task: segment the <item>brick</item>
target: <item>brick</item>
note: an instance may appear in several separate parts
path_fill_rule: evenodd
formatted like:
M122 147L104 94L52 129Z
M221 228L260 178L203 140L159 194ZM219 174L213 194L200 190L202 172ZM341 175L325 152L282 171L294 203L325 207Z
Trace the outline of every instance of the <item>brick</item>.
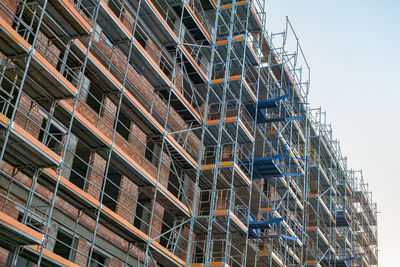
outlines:
M130 129L130 134L128 140L131 145L137 150L140 155L144 155L146 144L147 136L136 124L132 123Z
M60 51L49 39L45 34L40 31L38 35L38 39L36 43L35 48L53 67L57 68L57 64L59 60L60 52Z
M189 208L192 209L192 204L194 200L194 198L195 190L198 190L196 191L200 192L200 187L198 187L195 189L195 184L189 177L185 178L185 182L188 183L188 189L187 196L189 200L190 206ZM199 203L200 195L198 192L197 197L197 205L195 210L195 214L199 214Z
M77 241L76 246L76 250L74 258L74 263L80 266L86 266L88 259L89 252L90 250L90 246L87 241L83 238L79 238Z
M119 259L115 258L111 258L107 259L107 267L120 267L122 266L122 262Z
M100 195L100 191L101 189L104 176L103 177L106 165L106 162L101 156L94 152L91 159L90 165L91 167L87 178L87 182L85 190L87 192L91 195L97 199L99 199Z
M128 250L129 243L118 235L102 225L99 224L97 233L100 237L124 251ZM55 205L55 209L63 213L75 221L78 217L79 210L78 209L59 197L56 197ZM80 253L75 253L74 260L75 263L81 266L85 266L87 262L87 254L90 248L88 242L84 239L79 239L77 243L77 248ZM83 213L79 220L79 224L81 225L90 231L94 231L95 220ZM50 191L39 184L35 185L35 192L39 195L48 200L51 200L53 195ZM32 179L18 172L15 178L20 182L29 187ZM138 257L142 260L144 259L144 253L136 248L134 246L130 251L131 256ZM14 206L7 205L6 212L15 218L17 218L19 213ZM3 161L1 165L1 169L11 174L13 169L11 166ZM13 201L18 201L24 204L14 196L10 196ZM0 199L0 205L4 202L4 198ZM5 191L0 192L0 193L4 195ZM38 214L42 216L44 214Z
M103 101L103 107L101 115L101 120L98 127L104 134L110 138L112 137L112 133L116 115L117 109L117 107L109 98L105 97Z
M178 90L182 92L183 94L183 76L181 70L177 69L176 68L175 75L174 84L177 89Z
M97 125L98 119L99 121L97 113L90 107L87 104L80 102L77 103L76 112L77 112L83 115L83 117L94 125ZM70 103L73 107L73 101L70 101L69 105Z
M3 197L0 198L0 210L9 216L15 219L17 219L19 214L19 211L15 209L16 205L15 202L20 204L22 205L23 204L21 200L19 200L16 196L12 195L10 195L9 198L11 199L6 202L5 200L7 200ZM7 196L7 191L3 189L0 189L0 194L5 196L6 194Z
M129 11L131 10L126 9L125 2L124 5L122 12L121 17L120 19L123 25L128 29L129 33L132 33L135 21L134 22L133 14Z
M9 251L3 248L0 248L0 266L6 266L7 260L8 260L9 252Z
M188 247L189 235L190 231L190 227L188 225L184 225L182 229L181 236L183 237L180 246L180 250L179 248L180 253L179 257L184 260L186 260L187 251ZM190 258L189 262L192 262L194 248L195 242L192 242L192 245L190 249ZM192 236L192 240L194 241L196 236L193 232Z
M15 14L17 10L19 0L10 0L5 2L4 1L5 6L13 13ZM0 13L0 17L5 20L5 21L11 25L12 25L13 21L11 17L7 16L3 13Z
M72 169L72 165L74 160L76 148L77 147L78 139L74 134L70 133L69 138L68 144L68 148L64 158L63 163L64 167L62 169L62 176L68 179L70 176Z
M132 66L129 66L127 77L131 84L135 86L139 93L143 96L146 101L141 103L146 107L151 106L165 121L167 107L166 103L156 94L154 94L154 89L144 76L140 75ZM104 35L99 42L95 42L95 45L104 53L98 59L103 62L103 64L107 66L111 61L120 74L124 74L127 58L118 48L114 48L114 53L110 46L104 42ZM175 131L177 131L188 128L188 126L179 114L171 107L169 112L168 125ZM149 52L151 57L158 62L161 56L161 50L156 46L155 42L149 39L146 43L145 49ZM193 133L191 133L187 142L194 153L198 154L200 141ZM176 84L182 84L183 78L181 74L177 72L175 80ZM164 125L164 121L159 121L163 127ZM115 75L115 77L119 77L121 75Z
M167 153L163 152L162 161L162 163L160 169L160 182L163 186L168 187L168 180L170 172L171 164L171 159L168 155Z
M145 153L146 141L147 138L145 133L136 125L133 123L131 123L129 129L129 133L128 140L127 140L118 133L117 134L115 140L115 144L131 157L131 158L141 165L143 161Z
M41 130L42 120L43 122L43 116L39 112L39 107L30 100L25 94L21 94L20 100L17 108L17 112L14 120L16 124L20 126L33 136L33 137L38 138Z
M121 177L120 187L121 189L118 195L117 203L115 212L123 218L132 223L133 222L136 209L138 195L139 193L138 186L131 181L128 177L124 176Z
M145 49L148 53L151 58L157 63L160 61L161 57L161 50L158 46L152 39L148 39L147 41L146 39ZM162 67L161 65L160 67Z
M155 238L161 234L162 226L162 221L164 213L164 207L160 204L156 202L155 205L153 216L151 231L151 235L150 233L151 238ZM159 238L155 241L159 242Z

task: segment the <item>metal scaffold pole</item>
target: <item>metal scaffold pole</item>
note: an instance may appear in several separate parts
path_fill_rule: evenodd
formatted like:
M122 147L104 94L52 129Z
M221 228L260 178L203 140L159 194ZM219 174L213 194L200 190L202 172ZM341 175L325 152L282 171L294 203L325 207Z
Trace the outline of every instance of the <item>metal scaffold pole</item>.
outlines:
M175 266L179 267L226 266L230 267L251 266L378 266L377 206L361 171L351 169L323 109L309 107L310 68L292 23L287 16L283 32L270 32L268 1L262 0L26 0L0 1L0 265L11 266Z
M74 101L74 104L68 129L68 133L65 146L64 146L61 158L61 162L60 169L58 173L57 180L53 194L51 202L50 209L47 221L45 225L45 231L43 239L45 243L49 230L50 223L55 206L56 199L63 167L63 159L65 158L67 151L73 124L75 111L76 111L78 100L77 96ZM92 28L89 39L87 51L85 55L84 62L82 70L82 74L84 73L86 67L91 44L95 29L93 26ZM44 249L44 245L42 244L40 251L39 257L37 263L38 266L40 266L42 260ZM77 88L77 95L79 95L80 90L82 86L83 80L83 76L81 74ZM94 25L96 25L97 17L99 9L100 2L97 2L94 20Z

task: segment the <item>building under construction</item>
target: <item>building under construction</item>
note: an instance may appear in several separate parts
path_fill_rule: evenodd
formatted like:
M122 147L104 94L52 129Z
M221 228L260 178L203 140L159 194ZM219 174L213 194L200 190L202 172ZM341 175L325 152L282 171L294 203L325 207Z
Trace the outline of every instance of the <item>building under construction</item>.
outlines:
M349 167L322 109L311 108L308 102L309 68L296 35L289 21L281 34L268 31L265 0L0 0L0 266L236 266L377 266L377 208L361 172Z

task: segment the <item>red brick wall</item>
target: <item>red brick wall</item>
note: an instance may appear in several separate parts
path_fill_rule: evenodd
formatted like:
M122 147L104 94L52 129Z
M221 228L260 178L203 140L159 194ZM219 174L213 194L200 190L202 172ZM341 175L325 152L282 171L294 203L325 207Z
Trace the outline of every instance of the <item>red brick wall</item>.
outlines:
M155 238L161 234L162 224L162 220L164 213L164 207L162 207L159 203L155 203L154 213L153 218L152 224L151 235L150 233L151 238ZM159 239L157 239L156 242L159 242Z
M50 64L56 67L60 53L60 52L48 39L44 34L40 32L39 37L40 42L37 42L36 48L40 54L41 54L48 60ZM145 97L149 103L153 103L153 93L154 89L143 76L139 75L131 66L128 78ZM108 136L110 135L109 131L113 121L113 112L115 108L110 100L106 100L104 104L111 110L111 114L104 114L105 123L99 127ZM114 53L119 56L113 56L112 59L113 64L118 68L121 73L124 73L125 69L126 57L122 52L117 49ZM171 108L169 122L170 126L175 130L180 130L185 123L181 117ZM145 49L152 52L151 54L154 60L158 61L162 52L157 46L154 41L148 40L146 44ZM110 46L103 42L105 36L102 32L102 37L100 41L95 43L105 55L107 59L111 59L112 50ZM155 100L156 104L154 106L158 113L165 117L166 115L166 104L160 99L156 98ZM188 141L191 147L197 147L199 142L195 136L191 135ZM125 9L123 18L127 21L133 21L133 16ZM11 10L15 10L17 1L13 2L10 2L10 6ZM181 84L182 76L178 72L177 75L176 81ZM95 120L94 114L89 114L90 119ZM124 24L129 25L129 22Z
M144 155L146 144L147 136L136 124L132 123L131 122L130 130L130 134L128 139L129 143L133 146L140 155Z
M77 240L76 247L77 251L75 252L75 256L73 262L80 266L86 266L88 260L87 258L89 254L90 248L90 246L85 238L81 238Z
M141 75L132 67L130 67L128 71L127 78L135 87L140 94L148 101L146 102L152 103L152 99L154 91L154 89L152 85Z
M121 267L122 265L122 263L119 259L115 258L111 258L107 260L107 267Z
M57 48L55 46L52 42L48 42L49 39L41 32L39 32L38 40L37 40L35 48L42 56L48 60L50 64L56 67L60 50ZM9 0L4 2L6 6L11 12L15 14L17 10L18 2L20 1L16 0ZM10 24L10 26L13 22L13 19L8 12L6 13L0 12L0 17Z
M197 156L200 152L200 139L192 132L188 132L189 136L187 140L187 143L191 150L192 148L193 152L197 154ZM196 157L195 160L197 160Z
M269 187L269 190L268 199L272 201L274 200L275 189L274 188L271 184Z
M121 19L120 19L123 25L128 29L129 33L132 33L133 31L134 24L134 20L133 16L129 10L125 9L123 9L122 12Z
M88 182L87 182L85 190L91 195L97 199L99 199L100 195L100 191L102 186L106 164L106 160L96 153L93 153L92 156L90 164L91 168L90 170L87 178Z
M174 84L178 90L182 92L183 94L183 77L181 71L177 69L175 72L175 75Z
M9 253L9 251L5 249L1 248L0 249L0 266L6 266L7 261Z
M146 41L145 48L145 49L148 53L151 58L158 64L160 60L161 56L161 50L153 40L149 39Z
M166 119L166 114L167 106L163 100L156 94L154 94L154 87L149 83L145 77L141 75L130 65L127 78L143 96L146 100L145 106L147 106L150 102L159 115ZM102 52L104 54L97 58L105 65L109 64L108 61L111 61L113 65L117 68L120 73L125 73L127 58L119 48L115 48L114 54L112 57L112 48L103 41L102 37L99 42L95 42L95 44ZM169 126L176 131L187 128L188 126L179 114L171 107L168 122ZM153 59L158 61L161 54L161 51L152 40L147 40L145 49L153 52L149 54ZM188 141L193 149L198 153L199 149L198 147L200 142L196 136L191 134ZM177 73L176 84L181 84L183 77ZM105 56L108 60L103 59ZM119 78L119 75L114 76ZM104 34L102 34L102 35L104 39Z
M115 118L117 110L117 106L107 97L105 97L103 103L103 107L104 105L101 115L101 120L98 127L104 134L110 138L112 137L112 133L115 120Z
M130 132L127 140L123 137L118 134L116 136L115 141L115 145L119 147L133 159L140 164L142 163L144 157L144 153L146 144L146 135L138 126L133 123L132 122L130 126L126 125Z
M259 188L259 190L261 190L262 192L263 188L263 182L264 181L255 179L254 178L253 183L255 183L255 186Z
M2 3L13 13L15 14L15 13L17 9L18 3L20 1L16 0L9 0ZM5 21L11 25L13 20L12 19L11 17L6 15L5 13L1 12L0 13L0 17L5 20ZM8 15L10 15L9 13Z
M188 225L185 225L182 230L181 234L184 239L181 244L181 255L179 255L181 259L186 260L187 251L189 238L190 228ZM190 250L190 254L191 254L189 262L192 262L193 255L194 249L194 242L192 242L192 245ZM193 232L192 236L192 240L195 240L195 235Z
M187 180L189 181L188 190L187 194L189 201L190 204L192 204L194 200L195 188L195 184L192 179ZM195 214L199 214L199 203L200 195L198 192L197 197L197 205L195 210ZM200 188L198 187L197 186L197 191L200 192ZM192 208L191 206L188 208Z
M155 179L157 176L157 171L158 165L151 164L151 162L144 158L147 136L138 126L131 122L128 140L121 136L117 133L115 140L115 145L122 149L128 156L138 163ZM112 125L115 119L111 113L103 112L98 128L102 132L110 138L112 137ZM98 120L93 110L85 104L78 102L77 111L81 114L94 125L97 125ZM165 186L169 175L169 171L171 160L165 152L163 160L164 164L162 167L162 173L164 176L163 183ZM116 111L116 107L109 98L105 98L105 102L110 111ZM101 171L104 168L100 168Z
M124 176L121 177L120 187L124 192L119 191L116 208L115 212L121 216L123 218L132 223L135 215L138 195L138 186L131 181L128 177Z
M92 155L91 165L101 173L96 173L92 170L89 174L89 181L92 185L88 184L85 190L95 197L98 198L100 193L99 191L103 178L103 174L105 166L105 160L97 154ZM120 247L127 246L127 242L122 239L107 229L100 225L99 235ZM156 205L155 214L159 217L154 219L153 224L153 229L152 233L153 237L159 235L162 227L162 218L164 213L164 209L158 202ZM56 207L66 213L70 217L75 219L78 213L77 209L61 199L57 198ZM125 177L124 176L121 182L121 187L130 192L129 196L137 195L137 186ZM135 130L137 126L132 124L131 130L141 139L141 143L133 145L138 149L144 150L145 133ZM80 218L80 223L89 229L93 230L94 221L85 214ZM120 195L119 199L119 203L125 207L134 207L132 199L128 199ZM48 191L39 185L35 189L42 195L51 200L52 193ZM135 210L132 209L131 213L123 213L121 208L119 206L116 211L128 220L133 216ZM20 174L19 179L29 186L31 179L21 174ZM84 256L76 255L76 261L82 263L86 260ZM162 173L169 173L169 168L163 167ZM85 243L81 243L79 247L83 250L86 249ZM13 170L8 166L2 166L9 172ZM171 160L164 154L167 163ZM137 138L132 138L132 140Z
M39 113L39 109L37 105L31 106L32 102L26 95L22 94L17 108L18 109L15 118L14 122L23 128L34 137L38 138L41 129L40 128L43 120L43 116Z
M8 201L6 205L5 204L5 198L0 198L0 210L11 217L17 220L19 212L15 209L15 204L11 203L13 202ZM0 248L0 266L6 266L7 261L9 253L6 249ZM7 191L2 189L0 189L0 194L5 195L7 195ZM16 199L13 195L12 198L15 202ZM3 164L2 164L3 166L5 165ZM5 206L5 210L4 207Z
M35 47L36 51L40 53L52 66L56 68L60 54L60 50L50 41L49 42L49 38L45 36L42 32L39 32L38 37L38 39L35 45Z
M141 163L143 163L142 167L144 168L147 173L149 173L150 176L155 179L157 178L157 167L148 160L146 159Z
M126 251L128 247L128 242L117 235L108 229L101 225L99 225L98 231L98 235L119 248ZM154 215L156 215L153 220L152 236L153 238L160 234L162 225L162 219L164 212L164 208L158 203L156 203ZM59 210L74 220L78 217L78 209L74 207L67 202L57 197L56 200L56 209ZM74 262L82 266L86 265L86 257L89 247L86 240L82 239L78 243L77 249L82 253L76 253ZM84 213L79 220L79 224L92 231L94 230L95 221ZM47 199L51 199L52 193L40 185L36 185L35 191ZM132 248L130 254L134 257L139 257L142 261L144 258L144 253L136 248ZM17 175L17 177L21 182L27 186L29 186L31 179L21 174ZM4 170L11 172L12 170L9 165L2 166ZM121 185L125 186L127 180L121 181ZM17 211L12 210L17 215ZM122 199L120 199L120 203L122 203ZM132 192L134 192L134 186Z
M98 119L97 114L95 111L85 104L81 102L79 102L77 103L76 112L77 112L83 115L83 117L93 124L93 125L97 125ZM73 106L74 102L74 100L70 100L69 103L69 104Z
M91 164L98 172L91 170L88 178L89 182L85 190L98 199L100 194L99 190L101 187L105 165L105 160L94 152ZM36 48L49 62L52 66L57 66L58 59L60 52L53 44L49 43L47 38L41 32L38 37L44 42L38 42ZM152 88L146 79L131 69L130 79L138 87L149 101L152 102L154 88ZM111 112L110 114L102 113L103 124L100 123L99 128L111 138L110 126L114 123L116 107L109 99L105 99L104 104ZM133 123L130 130L135 134L129 137L129 143L135 151L140 151L139 155L143 155L146 139L146 135L136 127ZM122 208L117 206L117 211L120 215L129 220L135 211L132 198L127 198L120 194L118 200L118 205L126 207L132 207L131 213L124 213ZM57 197L56 206L66 213L72 218L76 217L77 211L74 207ZM123 239L119 238L113 233L102 226L98 234L105 237L110 240L123 246L128 244ZM169 120L173 128L177 130L186 125L182 118L177 114L175 110L171 110ZM131 194L130 196L137 194L138 190L136 185L131 182L128 178L124 177L121 181L121 186ZM79 103L77 108L87 119L95 124L97 121L95 114L90 112L83 104ZM162 176L168 177L171 160L165 153L163 156L163 164L161 170ZM161 99L157 97L155 107L159 113L165 116L166 112L166 105ZM161 54L160 50L156 50L156 44L151 41L146 44L146 49L150 49L157 52L152 54L157 62ZM152 235L158 235L161 230L162 223L160 219L154 218ZM30 102L24 95L21 99L20 105L22 112L29 112ZM32 117L40 126L43 118L38 112L38 108L34 107L31 111ZM27 130L34 136L38 137L40 131L39 127L29 122ZM34 189L47 198L51 199L52 193L39 185ZM84 214L81 219L83 224L90 228L93 226L93 220ZM125 66L124 60L113 57L113 63L117 65L122 73ZM78 242L78 247L81 251L87 253L88 245L85 239ZM164 212L164 208L157 203L156 205L155 214L162 219ZM75 262L81 265L86 265L86 258L81 255L75 255ZM16 118L16 122L23 127L27 123L20 112ZM146 161L146 167L156 178L156 167ZM15 11L17 0L13 0L8 2L10 9ZM24 183L29 184L30 179L22 175L20 178ZM106 51L111 51L104 43L97 43ZM162 179L160 183L167 185L168 180ZM8 207L10 211L18 214L13 207ZM125 18L128 22L129 15L125 14ZM53 54L47 49L52 49Z
M160 176L159 180L160 184L161 184L167 188L168 186L168 180L170 172L171 164L171 160L168 155L164 152L163 152L161 168L160 169Z
M15 209L16 205L13 202L9 201L5 204L5 198L1 197L0 200L0 207L1 211L13 218L17 219L18 217L19 212ZM12 201L13 201L23 204L15 196L11 195L10 197ZM5 195L7 195L7 191L3 189L0 189L0 194ZM5 209L4 207L5 205Z
M129 243L118 235L102 225L99 224L97 233L100 237L124 251L128 250ZM72 219L72 220L76 220L78 216L79 210L64 200L56 196L55 207L56 209ZM87 256L90 247L87 241L83 238L78 241L77 250L82 253L75 253L74 262L81 266L86 266ZM79 220L79 224L86 228L90 231L94 231L95 220L83 213ZM52 193L42 186L38 184L35 187L35 192L46 199L50 200L52 197ZM14 177L24 185L29 187L32 179L20 173L19 173ZM130 252L133 257L139 255L143 260L144 254L133 247ZM12 172L12 168L7 163L3 163L1 168L10 174ZM11 216L17 217L18 213L14 208L10 206L9 214L14 214ZM11 196L12 199L17 200L16 196Z

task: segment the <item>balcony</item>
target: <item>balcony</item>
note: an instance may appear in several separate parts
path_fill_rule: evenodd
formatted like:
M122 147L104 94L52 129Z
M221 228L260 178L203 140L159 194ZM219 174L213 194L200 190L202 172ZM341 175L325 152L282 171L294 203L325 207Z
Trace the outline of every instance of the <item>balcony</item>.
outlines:
M149 33L144 25L137 24L137 30L135 33L135 37L132 48L133 55L130 59L130 64L139 69L141 74L147 79L154 88L159 88L159 91L167 100L169 96L169 89L173 79L172 92L172 96L173 100L171 102L174 108L187 120L196 120L200 122L200 115L193 105L196 104L192 102L191 95L187 88L184 88L183 81L184 76L179 69L176 69L174 78L171 77L173 72L173 65L171 57L151 34ZM112 33L114 28L118 27L122 29L124 40L118 40L108 39L108 42L115 43L123 53L128 56L130 47L128 40L132 37L126 26L128 22L122 23L103 1L102 6L108 11L103 14L109 17L108 21L112 22L116 25L107 30L110 24L106 22L100 25L108 37ZM124 76L124 69L118 69L119 65L111 67L115 70L118 80L122 81ZM101 49L95 53L101 56L103 52L100 46L95 45L93 50ZM128 24L129 29L133 27Z
M232 142L232 140L237 140L240 144L247 143L252 143L254 140L254 122L248 113L247 110L236 101L228 101L223 105L219 102L210 104L207 120L204 122L208 125L208 129L211 135L218 138L218 132L221 125L220 121L222 116L224 130L221 139L221 143L225 144L226 143ZM224 113L225 114L221 115L222 109L224 109Z
M142 209L141 213L132 213L132 207L119 206L119 210L115 211L107 206L104 202L101 208L100 224L117 233L127 240L131 240L142 244L147 242L147 235L140 229L149 227L149 223L143 220L140 216L144 211L150 212L149 208L138 202L136 204L136 209ZM62 176L60 178L60 196L79 207L85 207L89 209L88 215L95 219L97 215L92 211L97 210L100 204L99 201L83 190L72 183ZM150 247L156 255L157 259L167 263L180 266L184 266L184 262L170 251L160 244L161 241L164 244L160 237L152 240ZM54 183L56 182L58 175L54 170L49 169L45 169L43 175ZM163 229L165 228L170 229L172 226L163 222ZM163 220L155 215L156 220ZM126 194L125 192L121 191L121 194ZM160 232L155 235L161 234Z
M220 168L221 172L216 179L218 184L230 186L232 182L236 187L250 186L251 182L249 178L249 174L246 169L241 168L236 162L234 154L235 155L232 151L233 144L229 143L220 148L220 160L216 160L216 153L218 148L215 146L208 146L204 148L204 160L202 166L202 175L204 178L201 185L206 187L211 185L214 178L214 168ZM237 148L237 154L241 153L239 152L240 148Z
M216 266L226 267L237 266L245 266L244 257L243 253L242 248L236 245L228 240L215 238L210 241L211 251L211 255L208 257L210 262L206 263L205 251L206 247L206 241L202 240L196 240L194 243L195 251L193 255L192 262L189 267ZM225 254L226 249L224 248L228 245L230 253L229 254Z
M215 97L211 93L210 100L212 102L218 102L218 100L222 98L223 87L225 83L228 83L231 94L227 94L227 100L238 99L241 97L243 103L253 103L257 100L255 94L245 79L239 75L230 75L227 79L221 78L214 78L212 81L212 86L214 91ZM206 94L207 93L206 89L208 88L199 87L199 89L202 94Z
M261 1L257 0L247 0L243 1L237 1L236 4L238 20L245 22L247 17L249 18L248 26L248 30L252 32L260 31L262 27L262 19L264 18L264 14L263 7ZM229 13L231 9L231 1L222 1L223 3L220 8L227 13L224 21L229 21ZM248 16L248 9L249 8L250 13ZM250 5L250 7L247 6Z
M178 28L176 24L179 19L172 7L169 6L165 0L143 0L141 3L141 7L139 19L141 23L147 25L151 31L160 41L164 45L168 45L172 43L176 43L177 38L177 34ZM139 1L133 0L129 0L130 4L137 10Z
M126 86L129 90L125 90L125 96L123 100L124 105L132 116L141 119L139 123L143 123L152 130L155 135L163 134L165 121L165 114L166 104L159 98L155 94L150 91L151 87L146 82L132 67L128 72L128 78ZM90 79L105 93L111 90L119 91L122 86L122 84L93 54L89 53L88 67L91 74ZM187 145L185 150L175 137L178 134L172 134L167 137L169 147L178 153L177 160L186 165L195 166L197 162L192 158L196 156L196 148L191 145ZM174 129L168 129L172 132L181 130L179 127L186 126L181 124L177 125L179 117L177 113L173 114L174 110L170 109L169 126L175 125ZM81 54L85 54L86 48L82 43L76 42ZM195 143L195 138L192 134L188 141ZM120 100L114 95L109 95L116 102ZM189 155L186 150L192 151ZM137 111L132 114L132 110Z
M327 205L331 205L330 200L329 202L329 197L325 196L321 196L315 193L311 193L307 196L313 208L319 213L325 224L333 226L337 223L336 222L330 210Z
M304 208L302 201L303 197L299 193L299 192L293 190L291 185L289 184L294 180L290 178L288 179L284 177L281 177L276 179L277 183L273 185L277 193L278 192L281 197L286 195L286 196L289 200L288 204L290 209L298 209L303 210Z
M212 190L203 190L200 192L199 215L198 222L202 225L198 228L203 232L207 232L208 218L211 212L215 218L215 224L213 224L213 232L222 234L227 231L244 234L247 232L247 228L245 224L245 214L240 210L235 207L243 207L248 205L239 196L239 195L229 189L220 189L213 195ZM210 210L210 204L214 196L215 210ZM234 203L231 205L231 200Z
M46 7L46 13L43 19L43 23L47 25L48 29L60 36L62 36L65 34L70 37L79 38L85 36L89 36L91 31L91 27L89 24L79 12L83 11L78 11L72 3L66 0L49 0ZM45 0L39 0L38 2L42 7Z
M186 2L183 9L181 3L176 3L173 1L167 1L174 9L179 18L181 17L183 11L183 21L182 21L186 28L190 33L198 44L199 43L211 44L211 37L210 33L212 32L212 25L201 5L200 2L191 0Z
M289 146L278 139L263 140L256 141L254 155L250 149L242 146L243 153L242 151L240 158L241 167L249 169L250 166L253 165L252 171L253 171L252 177L255 179L266 179L283 177L288 176L298 177L303 175L301 167L297 162L295 162Z
M171 54L175 54L176 45L178 38L178 33L179 27L178 23L180 19L173 8L164 0L158 0L154 1L148 0L143 0L141 6L139 22L151 31L157 38L161 45L168 48ZM185 44L180 44L179 48L182 53L184 69L193 83L198 84L207 82L208 78L207 73L207 64L204 63L204 54L200 50L193 37L189 34L183 25L182 28L181 38ZM132 1L133 6L137 11L138 5L138 1Z
M144 148L145 144L138 144L139 140L135 140L132 132L126 129L131 137L127 140L117 131L114 146L114 152L111 158L111 166L119 169L128 177L133 180L137 185L148 186L146 192L151 192L156 183L157 171L157 167L149 161L145 156L152 152L146 148L146 154L143 150L140 154L137 147L140 146ZM98 154L105 158L109 157L107 152L110 147L112 127L106 125L105 119L100 116L93 110L89 107L79 102L76 109L74 123L71 131L79 138L80 149L84 148L89 151L93 148L97 148ZM164 206L169 208L180 215L189 216L189 210L187 206L182 203L183 199L177 199L178 194L182 197L182 185L176 185L169 181L165 170L169 170L170 166L163 164L161 167L160 180L168 182L158 186L160 201ZM73 108L69 102L63 101L56 113L59 116L68 119ZM103 116L109 115L113 116L107 108L103 107ZM155 154L151 157L158 161L160 156ZM82 162L80 163L84 165L80 168L85 169L89 168ZM175 194L173 194L168 190L174 190ZM86 179L82 176L80 180ZM153 193L149 193L152 197Z
M16 105L8 100L6 95L0 96L0 110L5 113L0 113L0 126L3 133L0 138L4 146L5 136L5 131L9 128L10 132L5 155L5 159L11 164L16 167L30 166L43 167L59 166L61 159L60 155L65 142L65 137L67 133L66 127L26 94L22 91L19 103ZM9 121L14 108L15 114L14 121ZM15 98L16 94L14 91L9 97Z
M242 63L242 57L246 57L244 62L247 67L254 66L260 63L258 53L257 44L254 40L253 42L249 36L247 39L245 35L239 35L233 37L232 42L232 52L236 60L232 60L230 65L233 70L241 67ZM221 38L218 38L217 43L216 49L218 56L222 59L226 59L227 53L227 47L228 41L225 36ZM244 51L246 52L244 56Z
M50 266L54 266L65 267L63 266L79 267L78 265L56 254L45 248L43 248L42 259L41 266L52 267ZM42 248L40 245L27 245L29 246L25 246L22 255L26 258L34 262L37 261Z
M33 53L27 74L37 84L42 88L46 89L46 93L57 99L72 97L76 94L76 89L74 85L56 69L53 65L49 63L45 57L36 50L31 53ZM3 41L0 46L0 51L6 56L12 58L12 62L16 65L23 71L27 68L25 59L31 49L31 45L7 23L4 19L0 18L0 28ZM14 79L11 67L8 72L6 71L4 75L10 79ZM36 98L47 95L42 92L36 92L31 95ZM37 43L41 44L41 40L39 38ZM32 85L30 88L34 88Z
M43 234L42 234L22 223L2 212L0 212L0 231L2 238L0 238L0 243L1 247L7 247L11 244L22 245L38 245L42 243L43 239Z

